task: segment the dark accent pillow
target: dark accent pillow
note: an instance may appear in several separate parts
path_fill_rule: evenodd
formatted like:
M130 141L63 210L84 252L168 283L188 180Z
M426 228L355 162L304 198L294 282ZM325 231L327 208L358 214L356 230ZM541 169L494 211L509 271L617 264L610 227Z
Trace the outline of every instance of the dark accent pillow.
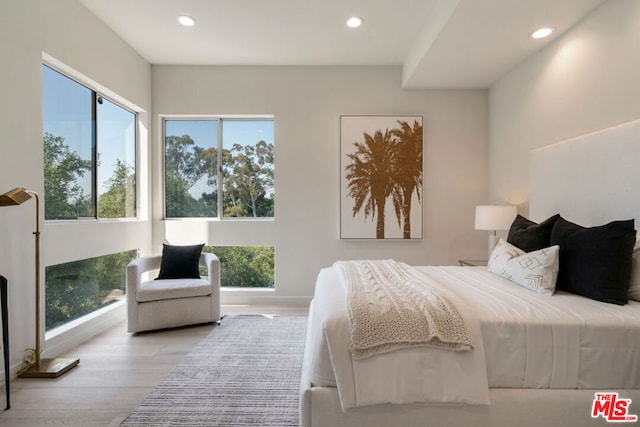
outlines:
M559 262L560 266L556 288L590 298L599 301L621 305L628 303L628 292L630 284L633 248L636 240L636 232L634 228L634 220L616 221L600 226L587 228L570 222L560 217L554 225L551 235L551 243L560 246Z
M538 224L518 214L510 228L507 238L507 242L521 249L526 252L531 252L551 246L550 239L552 230L555 223L561 215L557 214Z
M200 278L199 267L199 261L201 252L205 244L181 246L163 244L163 248L161 264L159 275L156 279L170 279L193 278Z

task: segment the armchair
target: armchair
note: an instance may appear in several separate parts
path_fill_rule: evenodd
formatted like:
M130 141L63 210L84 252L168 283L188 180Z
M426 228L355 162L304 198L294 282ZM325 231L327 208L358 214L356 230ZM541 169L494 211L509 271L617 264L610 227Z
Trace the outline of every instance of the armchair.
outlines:
M201 253L199 260L200 266L206 266L209 274L199 279L173 279L155 280L150 277L145 278L143 274L160 268L162 256L149 256L137 258L128 264L126 271L127 313L127 331L132 332L137 332L211 322L220 322L220 262L216 255L209 253Z

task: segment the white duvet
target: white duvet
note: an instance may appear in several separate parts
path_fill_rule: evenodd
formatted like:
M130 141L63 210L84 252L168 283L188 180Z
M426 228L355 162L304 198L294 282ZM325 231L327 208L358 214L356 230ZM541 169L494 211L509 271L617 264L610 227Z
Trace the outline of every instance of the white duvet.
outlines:
M349 321L346 305L346 289L332 268L323 269L319 274L310 316L308 356L313 367L311 381L313 386L337 386L343 409L380 403L412 403L441 404L488 403L487 387L503 388L640 389L640 303L631 301L627 306L619 306L593 301L579 296L558 292L554 296L540 295L515 285L480 268L458 267L417 267L427 279L436 284L454 300L470 325L475 348L472 360L458 360L459 354L444 350L421 348L400 350L359 361L352 360L349 348Z

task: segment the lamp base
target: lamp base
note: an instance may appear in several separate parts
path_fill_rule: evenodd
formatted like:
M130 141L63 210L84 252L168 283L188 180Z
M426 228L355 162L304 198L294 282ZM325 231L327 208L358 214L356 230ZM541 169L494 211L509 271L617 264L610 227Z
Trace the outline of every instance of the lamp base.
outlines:
M490 235L488 241L488 259L490 258L492 253L496 246L499 240L499 237L495 235Z
M24 378L56 378L62 375L79 364L79 359L53 358L55 359L41 359L39 366L34 365L19 374L19 377Z

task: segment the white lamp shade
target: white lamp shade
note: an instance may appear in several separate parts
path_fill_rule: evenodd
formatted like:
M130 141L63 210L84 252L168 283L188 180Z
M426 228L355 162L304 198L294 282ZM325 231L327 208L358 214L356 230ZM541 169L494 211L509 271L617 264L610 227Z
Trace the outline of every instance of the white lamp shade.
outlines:
M475 219L475 230L508 230L510 227L517 214L517 210L516 206L508 205L485 205L481 206L476 206Z

